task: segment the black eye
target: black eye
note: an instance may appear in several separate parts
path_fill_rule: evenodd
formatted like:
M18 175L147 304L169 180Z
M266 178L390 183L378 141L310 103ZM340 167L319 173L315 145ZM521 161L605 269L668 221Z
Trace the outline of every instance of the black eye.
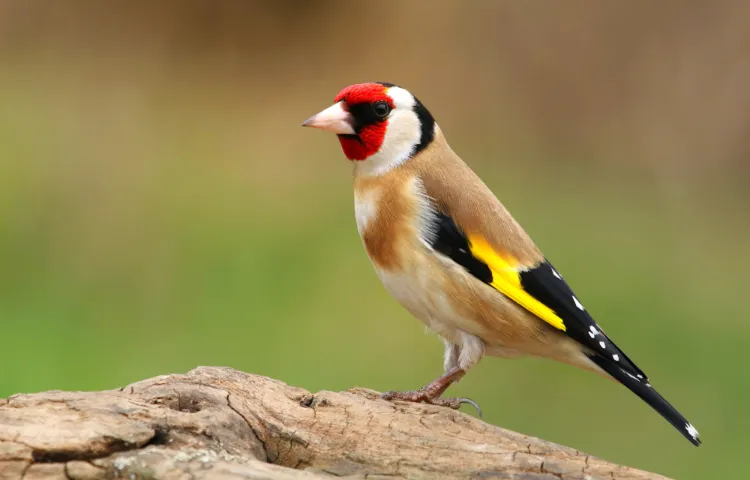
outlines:
M390 113L391 109L390 105L384 101L380 101L375 103L374 103L372 107L374 112L378 117L383 118L387 116Z

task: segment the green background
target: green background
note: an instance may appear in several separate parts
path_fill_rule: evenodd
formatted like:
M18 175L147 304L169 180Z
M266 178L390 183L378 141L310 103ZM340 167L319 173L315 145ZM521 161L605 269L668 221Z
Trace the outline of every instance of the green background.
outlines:
M750 422L746 408L750 399L748 302L748 152L750 60L731 55L743 28L734 20L741 2L726 2L708 22L697 15L664 25L649 20L653 14L668 20L681 6L571 8L515 7L488 2L442 2L443 9L426 9L417 1L370 6L325 2L171 3L154 10L136 2L104 13L85 1L68 10L35 1L9 9L0 25L3 68L0 77L0 313L2 332L0 396L51 389L93 390L118 387L153 375L186 371L198 365L224 365L269 376L315 391L362 386L381 390L418 388L441 373L443 344L388 296L370 267L354 225L350 168L332 136L298 127L305 118L329 105L340 87L366 80L393 81L413 91L431 109L453 146L518 218L610 336L651 376L653 385L697 426L705 443L697 450L624 387L549 361L486 359L448 393L477 400L490 423L578 448L603 458L679 478L738 478ZM388 35L383 31L382 11L388 11Z

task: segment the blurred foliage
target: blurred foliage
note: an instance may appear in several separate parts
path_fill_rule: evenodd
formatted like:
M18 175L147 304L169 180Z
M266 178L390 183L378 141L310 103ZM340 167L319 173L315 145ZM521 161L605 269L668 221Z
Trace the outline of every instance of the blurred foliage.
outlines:
M442 345L387 296L370 267L354 227L349 170L334 138L298 128L301 121L329 104L339 88L370 79L396 82L416 93L434 113L455 149L478 171L552 259L611 336L651 375L654 385L700 429L706 444L697 451L628 391L592 375L540 360L485 360L450 393L472 397L484 407L488 422L579 448L607 459L681 478L738 478L749 420L750 381L746 373L750 307L743 299L748 269L750 152L750 38L747 2L491 2L198 1L118 2L25 0L0 2L0 320L4 328L0 395L51 389L103 389L200 365L228 365L312 389L342 390L357 385L382 390L416 388L440 374Z

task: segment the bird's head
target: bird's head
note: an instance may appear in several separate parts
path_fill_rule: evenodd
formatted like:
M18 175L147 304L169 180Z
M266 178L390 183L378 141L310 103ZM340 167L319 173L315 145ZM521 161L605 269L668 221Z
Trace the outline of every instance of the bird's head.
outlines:
M375 170L387 170L403 162L423 149L433 140L435 133L435 123L432 116L416 97L406 90L392 84L376 82L351 85L340 91L333 105L308 119L302 125L330 131L337 134L343 150L349 160L367 162Z

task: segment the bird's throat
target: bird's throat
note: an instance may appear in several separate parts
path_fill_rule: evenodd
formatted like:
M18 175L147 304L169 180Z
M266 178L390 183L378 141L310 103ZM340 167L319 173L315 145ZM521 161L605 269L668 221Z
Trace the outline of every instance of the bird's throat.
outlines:
M356 161L362 161L379 151L383 143L387 126L387 122L382 122L378 124L365 126L356 134L337 135L344 153L349 160Z

